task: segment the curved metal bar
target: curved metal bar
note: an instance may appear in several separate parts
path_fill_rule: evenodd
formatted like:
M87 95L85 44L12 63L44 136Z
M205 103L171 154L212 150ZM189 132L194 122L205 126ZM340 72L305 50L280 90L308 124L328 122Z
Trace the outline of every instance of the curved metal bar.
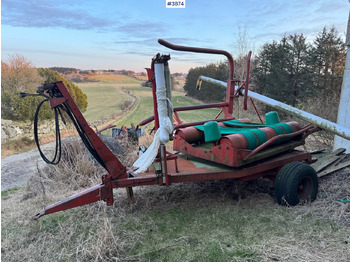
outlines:
M192 47L186 46L175 45L162 39L160 39L159 38L158 43L164 46L173 50L200 53L213 54L217 54L226 56L229 61L230 67L230 80L233 80L234 74L234 63L233 58L231 55L231 54L224 50L211 49L207 48Z

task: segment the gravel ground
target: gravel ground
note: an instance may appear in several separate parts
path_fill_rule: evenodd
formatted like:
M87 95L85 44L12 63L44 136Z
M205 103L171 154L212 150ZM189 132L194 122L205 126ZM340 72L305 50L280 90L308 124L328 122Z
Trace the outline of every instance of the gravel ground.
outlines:
M42 160L37 148L35 148L27 152L12 155L1 159L1 191L18 186L22 186L26 185L28 179L32 174L37 172L37 167L42 168L47 164ZM42 149L44 153L54 151L55 142L42 145Z

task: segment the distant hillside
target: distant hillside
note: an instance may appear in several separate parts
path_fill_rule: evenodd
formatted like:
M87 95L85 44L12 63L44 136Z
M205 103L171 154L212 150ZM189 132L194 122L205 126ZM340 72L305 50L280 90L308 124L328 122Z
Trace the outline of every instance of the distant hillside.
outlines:
M137 80L143 81L147 81L148 78L145 72L136 72L129 70L115 70L111 69L107 70L93 70L95 69L87 70L83 70L75 68L65 67L51 67L50 69L58 72L62 74L66 78L71 81L76 83L87 82L111 81L130 81L130 78L133 78ZM180 73L173 73L172 75L181 81L181 80L186 78L186 74Z
M65 76L65 77L71 81L79 83L80 82L85 82L108 81L116 81L131 80L128 77L134 78L142 81L146 81L147 77L145 72L137 73L133 71L129 70L115 70L111 69L107 70L83 70L75 68L65 67L51 67L50 69L58 72ZM124 80L123 77L127 77Z

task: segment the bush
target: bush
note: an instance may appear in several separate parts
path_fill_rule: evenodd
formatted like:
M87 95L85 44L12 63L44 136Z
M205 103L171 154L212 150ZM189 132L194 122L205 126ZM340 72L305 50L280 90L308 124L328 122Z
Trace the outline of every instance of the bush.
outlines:
M85 112L88 104L86 94L84 94L80 88L72 82L63 77L60 73L57 72L47 68L39 68L38 71L40 75L46 79L44 83L46 83L45 84L54 82L61 81L64 83L73 99L79 108L81 112Z
M131 106L132 102L131 100L126 100L123 102L124 103L120 105L121 110L123 110L127 109Z
M43 99L43 97L33 96L22 98L18 92L12 92L4 91L1 95L2 102L1 105L1 115L3 119L20 120L22 121L27 120L34 120L35 113L38 105ZM48 103L44 103L41 108L39 115L39 119L52 119L54 115L53 112L49 106ZM29 90L28 92L33 92Z
M1 108L1 117L5 119L18 120L33 120L37 106L44 99L41 97L26 97L25 99L21 99L20 92L34 93L36 91L36 87L44 83L49 83L58 81L62 81L66 86L72 97L82 112L86 111L87 105L87 97L78 86L67 80L60 74L52 70L43 68L37 69L28 61L23 57L19 55L16 55L11 57L8 63L1 61L1 89L2 87L1 96L2 101ZM39 115L40 119L52 119L54 114L46 102L42 107Z

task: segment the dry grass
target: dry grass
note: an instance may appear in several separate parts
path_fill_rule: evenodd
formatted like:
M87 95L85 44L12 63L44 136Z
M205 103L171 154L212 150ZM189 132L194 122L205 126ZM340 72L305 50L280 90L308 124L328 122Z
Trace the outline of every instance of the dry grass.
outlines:
M137 79L141 81L148 81L148 76L144 75L145 76L139 75L135 77Z
M343 227L323 219L316 219L313 211L303 212L307 209L312 208L313 204L303 209L276 206L271 197L271 182L263 179L247 183L236 181L220 181L176 184L168 188L155 186L135 188L135 201L131 205L127 205L125 190L116 190L114 194L116 202L116 207L107 207L101 202L43 217L39 222L31 222L30 217L42 204L46 204L41 195L25 200L21 198L22 191L15 191L10 198L3 200L2 217L2 257L7 261L150 261L349 261L350 257L349 245L350 239L349 227ZM56 195L51 197L51 201L60 199L63 195L56 191Z
M35 147L35 142L34 140L27 137L22 137L19 139L15 139L10 141L4 142L6 143L1 143L1 158L14 154L27 151Z
M35 142L33 138L23 137L21 137L21 138L8 141L4 143L1 143L1 158L14 154L25 152L26 152L36 147L36 146ZM56 138L54 134L47 134L45 135L41 135L40 138L40 144L44 144L49 143L55 141ZM61 137L62 139L76 135L76 131L67 129L62 129L61 132Z
M57 165L48 165L42 169L38 169L38 173L30 177L27 183L26 192L23 196L23 199L27 199L41 194L45 198L51 198L52 194L61 194L70 193L70 192L83 189L100 182L101 173L103 169L97 165L88 151L76 137L67 139L62 142L62 155L60 163Z

